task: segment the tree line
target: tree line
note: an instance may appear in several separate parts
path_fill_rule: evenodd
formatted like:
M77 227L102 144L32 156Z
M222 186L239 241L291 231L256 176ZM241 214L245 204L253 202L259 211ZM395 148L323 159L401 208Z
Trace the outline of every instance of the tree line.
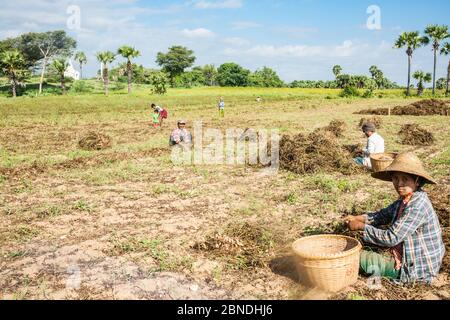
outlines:
M299 80L286 85L274 71L267 66L253 72L233 62L225 63L216 68L214 65L194 66L196 59L193 51L183 46L173 46L165 53L159 52L156 57L156 63L162 68L158 70L145 68L132 62L142 54L134 48L124 45L114 52L110 51L98 52L95 56L102 66L98 77L103 80L104 92L108 94L110 80L128 83L128 93L132 92L132 83L152 84L155 93L164 94L167 87L221 86L234 87L279 87L361 89L365 89L369 92L375 89L394 89L400 87L385 77L382 71L376 66L371 66L369 71L372 76L343 74L343 68L337 64L332 70L336 79L329 81L319 81ZM59 79L62 93L66 92L66 83L65 72L68 66L68 59L72 56L79 66L82 79L83 77L83 67L88 62L85 52L75 52L78 43L61 30L39 33L29 33L0 41L0 73L8 78L13 98L17 95L17 88L23 85L32 74L39 74L39 94L42 93L45 76L53 76ZM406 94L410 96L411 76L417 80L418 95L422 95L426 83L433 82L433 96L436 90L446 88L446 95L449 95L450 71L450 60L448 65L447 79L436 79L437 63L438 55L450 55L450 43L443 41L450 38L448 26L442 25L428 25L422 36L419 31L401 33L395 44L395 48L405 48L408 59L408 73ZM433 74L418 70L413 73L411 69L413 55L416 50L431 43L434 55L434 67ZM124 62L111 69L111 64L119 57L125 58Z

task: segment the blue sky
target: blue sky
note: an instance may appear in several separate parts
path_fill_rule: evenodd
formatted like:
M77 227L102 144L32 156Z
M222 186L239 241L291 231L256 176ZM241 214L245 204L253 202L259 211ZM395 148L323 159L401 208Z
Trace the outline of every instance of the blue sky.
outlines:
M85 73L88 77L94 75L99 66L95 59L95 53L102 50L114 50L124 44L135 46L143 55L135 61L149 67L156 67L155 60L157 52L166 51L169 46L176 44L184 45L194 50L199 65L210 63L217 65L226 62L234 61L252 70L265 66L274 68L286 82L299 79L332 79L331 67L338 63L349 73L368 74L369 67L374 64L380 67L390 79L402 84L406 82L407 61L405 51L392 49L395 40L402 31L423 30L428 23L450 24L450 0L423 1L349 0L332 1L314 0L181 0L174 1L150 0L145 1L131 0L22 0L12 1L0 0L0 39L25 32L64 29L77 40L79 49L86 52L89 60ZM430 46L417 51L414 56L413 69L431 72L433 60ZM366 12L371 4L380 8L380 30L368 30L367 21L371 15ZM440 56L438 77L444 77L449 57Z

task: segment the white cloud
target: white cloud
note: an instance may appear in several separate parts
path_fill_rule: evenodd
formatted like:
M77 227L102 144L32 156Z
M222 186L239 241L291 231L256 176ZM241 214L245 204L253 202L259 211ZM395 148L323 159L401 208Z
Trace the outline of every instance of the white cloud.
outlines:
M195 29L186 29L182 30L182 34L187 37L190 38L211 38L215 37L215 34L211 31L207 29L203 28L199 28Z
M242 54L254 56L270 58L309 57L350 57L362 46L354 45L352 41L348 40L341 44L333 47L323 46L293 45L280 46L266 45L258 45L245 50L238 50L230 48L226 49L226 53L231 55Z
M258 23L250 21L236 21L231 23L233 29L238 30L248 29L253 28L258 28L262 27L262 25Z
M230 38L225 38L223 39L223 43L224 43L231 46L241 47L249 44L251 43L247 40L239 37L228 37Z
M218 0L214 1L210 0L199 0L194 2L194 7L200 9L234 9L243 7L245 1L241 0Z

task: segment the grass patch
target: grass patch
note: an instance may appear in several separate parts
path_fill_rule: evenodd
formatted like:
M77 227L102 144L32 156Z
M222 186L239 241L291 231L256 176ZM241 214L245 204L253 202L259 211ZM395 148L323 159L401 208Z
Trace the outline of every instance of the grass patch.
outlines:
M55 217L60 216L64 213L64 209L57 205L49 205L44 208L38 211L37 213L37 217L43 219L47 218L51 218Z
M352 180L348 178L337 178L334 176L323 174L318 174L307 178L305 181L307 187L312 188L319 189L330 194L335 193L348 193L356 191L360 187L360 183L358 181Z
M110 241L112 245L112 248L109 253L117 256L135 253L142 253L152 258L157 266L150 269L150 273L187 270L192 270L193 260L189 257L185 256L179 257L174 257L169 254L169 250L161 239L138 239L134 238L120 239L113 237Z
M83 212L89 212L89 214L92 210L92 206L86 201L81 199L82 200L79 200L74 203L72 208L75 210Z
M286 197L285 200L289 205L294 205L298 203L299 202L299 198L297 194L294 192L289 193Z
M6 231L2 233L0 233L0 243L3 242L8 241L12 241L20 243L25 243L31 240L39 234L38 230L33 227L21 224L19 224Z

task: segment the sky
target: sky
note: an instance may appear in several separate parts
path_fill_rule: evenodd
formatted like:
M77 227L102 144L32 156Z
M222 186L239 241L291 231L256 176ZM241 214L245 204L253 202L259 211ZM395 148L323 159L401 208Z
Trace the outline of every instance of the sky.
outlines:
M213 64L217 66L226 62L236 62L253 71L266 66L273 68L284 81L303 80L330 80L334 77L331 70L334 65L340 64L346 73L369 75L368 68L376 64L388 78L402 85L406 84L407 72L407 58L405 50L394 49L393 44L402 31L423 31L428 24L450 24L450 0L418 1L354 0L171 0L0 0L0 39L17 36L22 33L63 29L78 42L77 50L85 51L88 57L88 63L84 68L84 76L93 76L100 67L94 55L99 51L110 50L115 52L122 45L134 46L142 55L134 61L147 67L156 68L156 56L158 52L166 52L171 45L183 45L193 50L197 58L196 65ZM430 46L415 51L412 69L433 72L433 55ZM447 65L450 57L439 56L438 77L446 77ZM123 58L118 58L116 63L123 62Z

